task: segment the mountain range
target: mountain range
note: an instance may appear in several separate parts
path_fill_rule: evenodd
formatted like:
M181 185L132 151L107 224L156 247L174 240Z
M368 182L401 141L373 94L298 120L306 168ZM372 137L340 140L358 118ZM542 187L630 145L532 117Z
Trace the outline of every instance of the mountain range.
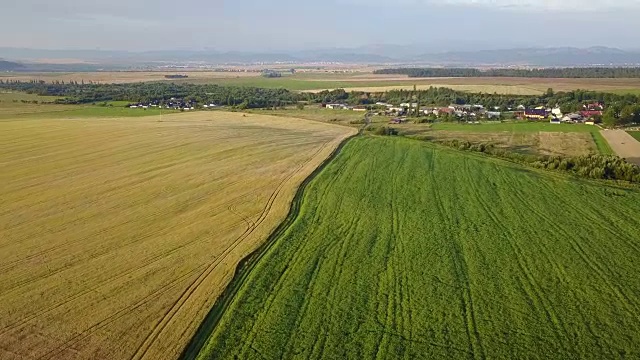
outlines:
M46 68L47 61L56 63L62 71L71 65L64 65L65 60L72 62L82 61L84 67L92 67L101 68L155 66L162 64L188 64L198 63L210 65L241 64L310 63L388 64L415 66L419 65L442 66L537 66L541 67L562 66L629 66L640 65L640 51L630 51L607 47L577 48L573 47L549 48L524 48L470 51L455 51L443 52L429 51L416 46L388 45L372 45L355 48L341 48L280 52L224 52L213 50L177 50L136 52L100 50L50 50L7 48L0 48L0 59L21 63L10 68L8 64L4 64L0 71L25 71Z

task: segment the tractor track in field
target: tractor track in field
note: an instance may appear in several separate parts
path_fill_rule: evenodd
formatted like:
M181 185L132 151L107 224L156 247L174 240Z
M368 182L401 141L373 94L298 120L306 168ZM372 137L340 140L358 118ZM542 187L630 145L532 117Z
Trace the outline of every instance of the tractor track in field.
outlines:
M367 115L366 125L359 132L344 139L322 163L306 178L302 182L298 187L293 199L288 213L284 221L280 223L267 239L254 251L238 263L234 276L223 292L222 292L181 354L179 359L195 359L217 326L224 313L232 302L240 287L259 261L272 247L277 240L293 223L299 214L305 190L311 181L315 179L341 152L347 143L352 139L362 134L364 129L370 122Z
M302 163L282 181L271 195L259 217L254 223L253 227L249 226L242 235L237 238L227 249L201 272L198 277L194 280L165 314L152 331L138 348L131 359L141 359L145 357L150 349L169 324L188 301L191 296L209 276L226 258L233 251L261 225L271 212L275 200L279 197L286 183L303 169L306 163ZM313 158L328 146L327 142L310 157Z

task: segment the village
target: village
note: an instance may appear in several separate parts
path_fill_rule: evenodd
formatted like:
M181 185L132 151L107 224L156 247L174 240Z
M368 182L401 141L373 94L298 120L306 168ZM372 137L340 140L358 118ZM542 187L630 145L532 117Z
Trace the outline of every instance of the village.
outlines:
M408 103L392 104L384 102L378 102L370 105L350 105L343 103L335 103L321 104L320 107L329 110L336 110L360 112L368 112L376 115L391 117L390 124L399 124L407 122L409 118L419 118L421 122L448 121L453 121L471 123L478 123L482 121L518 120L541 121L547 121L553 124L580 124L595 125L603 115L605 104L598 102L583 105L581 110L573 112L564 113L559 105L553 108L542 106L531 108L521 105L514 108L509 107L505 108L497 107L488 108L479 104L452 104L446 107L420 106L417 102ZM172 98L165 101L155 100L148 102L129 103L125 106L132 109L145 109L156 108L183 111L205 110L223 107L214 103L200 104L195 101L176 98Z
M373 106L351 106L341 103L321 105L327 109L357 111L370 111L377 115L392 116L391 124L398 124L406 122L408 117L428 117L432 120L449 121L453 120L473 123L477 123L482 120L489 121L496 121L513 119L517 120L548 121L553 124L570 123L581 123L589 125L595 125L599 117L603 115L604 103L597 103L585 104L580 111L564 114L559 106L552 108L541 106L533 108L528 108L523 105L501 111L500 106L489 109L482 105L465 105L453 104L447 107L419 107L419 103L403 103L396 105L382 102L378 102Z

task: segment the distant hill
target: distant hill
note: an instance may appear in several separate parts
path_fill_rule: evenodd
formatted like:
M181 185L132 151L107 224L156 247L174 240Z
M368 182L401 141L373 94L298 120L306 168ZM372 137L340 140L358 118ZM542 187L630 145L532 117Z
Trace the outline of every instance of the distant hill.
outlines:
M14 71L24 69L25 67L24 65L19 63L1 60L0 61L0 71Z
M74 59L86 62L83 66L87 69L114 68L136 68L157 66L159 63L188 64L200 63L214 65L237 64L258 64L326 62L368 64L388 64L469 67L494 66L528 66L551 67L602 66L640 66L640 51L627 51L606 47L576 48L572 47L550 48L522 48L495 50L438 52L436 47L392 45L373 45L353 48L337 48L282 52L222 52L214 50L178 50L133 52L121 51L83 50L46 50L11 48L0 48L0 58L24 62L23 67L19 65L4 65L14 70L28 71L45 70L47 66L25 63L43 59ZM69 68L64 66L56 66L61 71Z
M471 66L488 65L521 65L544 66L564 66L623 65L640 65L640 52L627 52L619 49L603 47L579 48L565 47L563 48L530 48L460 52L448 52L439 54L427 53L412 59L416 62L422 62L451 65L467 65Z

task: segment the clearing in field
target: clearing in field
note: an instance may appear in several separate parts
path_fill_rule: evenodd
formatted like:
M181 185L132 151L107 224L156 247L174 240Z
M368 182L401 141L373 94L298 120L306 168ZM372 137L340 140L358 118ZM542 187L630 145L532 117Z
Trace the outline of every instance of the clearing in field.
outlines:
M498 122L494 123L469 124L449 123L438 123L428 126L421 124L404 124L395 126L402 135L437 141L457 140L475 143L491 143L496 146L520 153L536 155L571 156L589 155L594 153L607 154L612 154L612 150L602 136L598 127L578 124L554 124L538 122Z
M217 112L164 116L162 117L68 120L25 120L0 122L0 272L0 358L5 359L168 359L177 357L231 276L238 261L260 244L286 214L298 184L314 170L353 129L296 119Z
M620 189L558 175L528 170L502 161L441 148L409 139L362 137L350 141L338 157L313 180L305 192L299 216L281 238L277 239L239 286L199 359L293 358L364 359L432 358L567 359L638 358L640 354L640 279L636 263L640 253L640 230L637 226L637 215L640 211L640 191Z

